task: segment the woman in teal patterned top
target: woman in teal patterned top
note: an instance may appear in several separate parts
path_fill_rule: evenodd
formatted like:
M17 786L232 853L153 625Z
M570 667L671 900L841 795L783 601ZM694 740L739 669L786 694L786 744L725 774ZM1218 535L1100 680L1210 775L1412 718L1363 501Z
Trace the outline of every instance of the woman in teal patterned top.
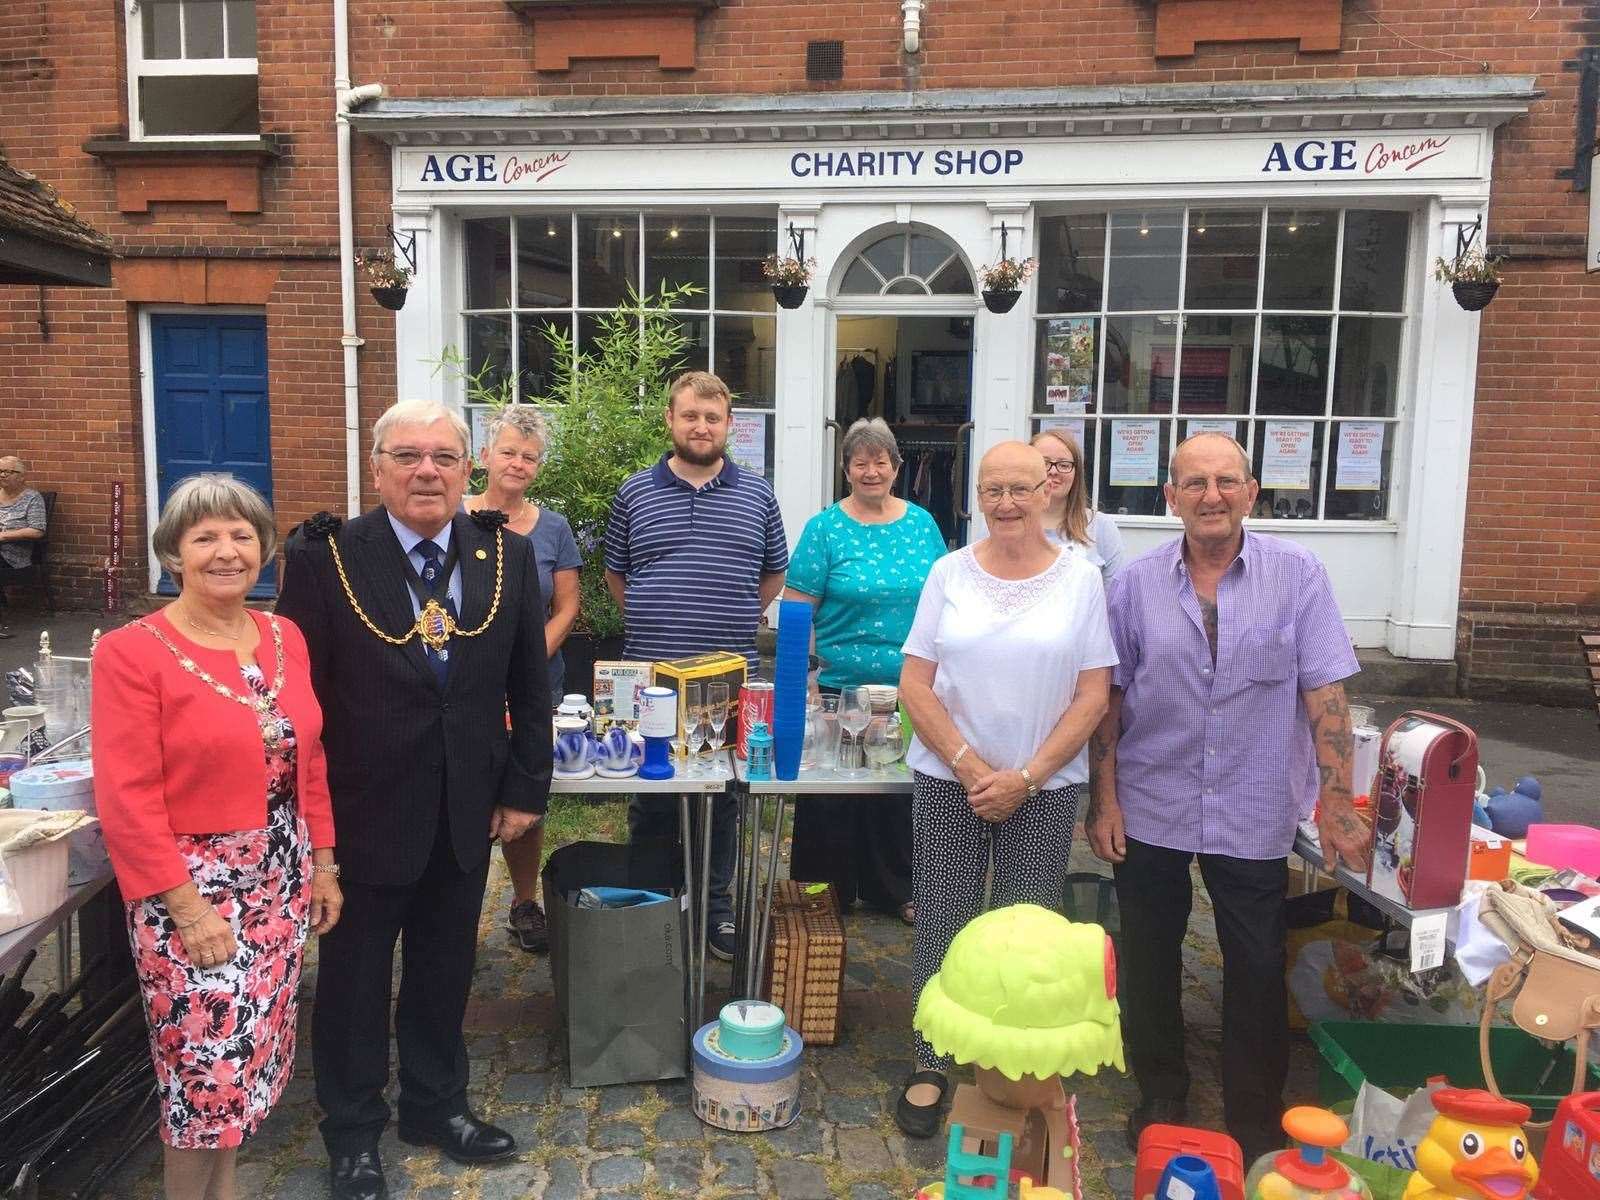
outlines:
M813 603L816 652L825 664L819 682L825 692L866 684L898 684L902 658L901 649L913 621L923 585L935 561L947 551L937 526L928 511L891 494L902 462L893 434L881 419L857 420L845 434L842 451L850 494L808 521L790 562L785 597ZM876 796L816 797L796 808L791 865L793 879L833 882L843 908L857 899L911 922L911 820L909 800Z

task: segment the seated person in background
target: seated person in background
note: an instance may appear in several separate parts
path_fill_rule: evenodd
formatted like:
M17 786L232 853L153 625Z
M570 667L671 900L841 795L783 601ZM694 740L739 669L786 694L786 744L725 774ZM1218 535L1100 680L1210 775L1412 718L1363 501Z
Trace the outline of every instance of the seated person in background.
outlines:
M31 565L34 551L33 542L44 538L47 526L45 504L40 492L25 486L26 465L16 456L0 457L0 639L13 637L6 618L6 601L4 591L6 572Z

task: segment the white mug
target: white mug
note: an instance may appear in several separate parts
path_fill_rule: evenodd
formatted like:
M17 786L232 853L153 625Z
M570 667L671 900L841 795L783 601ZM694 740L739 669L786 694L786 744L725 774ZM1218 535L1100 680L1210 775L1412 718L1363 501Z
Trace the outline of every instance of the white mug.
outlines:
M41 751L47 747L45 736L45 709L38 705L21 705L0 710L0 716L9 721L22 721L27 728L22 740L25 744L18 747L19 751L30 755Z

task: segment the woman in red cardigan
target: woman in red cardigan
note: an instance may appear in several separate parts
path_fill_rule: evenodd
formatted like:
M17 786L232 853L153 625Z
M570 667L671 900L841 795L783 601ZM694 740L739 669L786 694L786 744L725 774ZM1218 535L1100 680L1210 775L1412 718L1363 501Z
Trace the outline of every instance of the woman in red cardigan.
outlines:
M334 927L342 902L333 855L334 831L320 734L322 723L302 634L290 621L248 611L244 603L276 541L272 513L258 492L226 475L202 474L184 481L171 493L153 537L154 552L181 587L177 601L100 639L93 660L93 748L96 801L106 843L124 900L162 1100L167 1200L232 1200L237 1148L262 1122L290 1077L294 1055L298 987L307 928L321 934Z

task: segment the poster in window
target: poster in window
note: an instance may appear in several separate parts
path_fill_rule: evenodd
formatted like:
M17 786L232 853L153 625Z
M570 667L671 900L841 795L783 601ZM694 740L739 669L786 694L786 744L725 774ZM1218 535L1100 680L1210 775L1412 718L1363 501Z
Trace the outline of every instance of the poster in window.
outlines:
M1339 424L1335 489L1341 491L1379 491L1382 480L1382 460L1386 425L1382 422L1347 421Z
M726 450L729 457L740 467L761 475L767 475L767 418L765 413L735 411L732 416L732 422Z
M1081 419L1060 419L1071 415L1086 413L1087 405L1081 402L1068 402L1057 407L1055 419L1046 419L1039 432L1055 432L1071 437L1080 449L1085 445L1085 421Z
M1111 421L1111 457L1108 483L1112 486L1149 486L1158 483L1158 457L1160 430L1160 421L1152 419Z
M1228 411L1232 351L1227 347L1195 347L1185 346L1181 362L1180 404L1183 410L1223 412Z
M1238 421L1233 419L1197 418L1184 421L1184 438L1192 437L1202 433L1219 433L1239 441Z
M473 405L468 407L470 418L470 449L474 458L480 460L488 449L487 436L488 427L495 415L495 409L486 405Z
M1263 430L1263 453L1260 483L1263 488L1309 489L1311 485L1311 466L1315 426L1313 422L1290 421L1266 421Z

